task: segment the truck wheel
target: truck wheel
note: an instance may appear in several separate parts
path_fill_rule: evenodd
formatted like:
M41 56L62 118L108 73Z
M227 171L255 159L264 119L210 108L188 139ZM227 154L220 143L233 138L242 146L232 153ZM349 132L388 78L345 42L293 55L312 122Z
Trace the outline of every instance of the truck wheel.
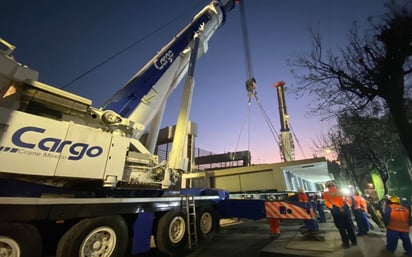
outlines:
M207 241L212 239L217 230L219 225L216 212L213 208L207 207L200 209L197 214L197 228L199 241Z
M58 243L56 257L71 257L75 256L84 257L98 256L103 257L123 257L127 248L128 238L128 228L126 223L122 217L118 216L105 216L107 217L88 218L82 220L70 228L61 238Z
M160 219L157 228L156 238L156 242L157 248L160 252L171 255L180 254L184 253L186 250L187 237L186 224L185 217L183 213L179 211L167 211Z
M41 237L36 227L30 224L10 223L6 223L4 224L0 224L0 256L13 257L38 257L42 256L42 242Z

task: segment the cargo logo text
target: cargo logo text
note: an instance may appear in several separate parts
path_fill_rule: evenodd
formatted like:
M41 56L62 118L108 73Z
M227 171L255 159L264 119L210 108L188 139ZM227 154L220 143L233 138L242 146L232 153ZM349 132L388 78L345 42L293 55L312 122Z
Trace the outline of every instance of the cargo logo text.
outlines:
M98 146L90 146L84 143L74 143L69 140L65 140L57 138L49 137L43 138L37 142L30 142L23 140L23 136L27 134L36 133L42 134L47 130L42 128L36 127L24 127L17 130L12 136L12 141L16 146L31 149L33 149L37 146L40 150L48 152L61 153L65 148L69 148L68 150L71 154L68 158L68 160L78 160L82 159L85 155L92 158L101 155L103 151L102 147Z

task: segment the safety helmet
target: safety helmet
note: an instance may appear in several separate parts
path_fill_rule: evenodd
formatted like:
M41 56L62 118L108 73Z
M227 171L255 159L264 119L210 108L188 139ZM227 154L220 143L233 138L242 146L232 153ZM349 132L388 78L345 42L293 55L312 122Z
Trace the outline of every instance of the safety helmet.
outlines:
M298 192L303 193L304 191L303 187L299 187L298 190Z
M325 183L326 187L336 186L335 182L333 181L328 181Z
M399 204L400 202L400 198L397 196L391 196L389 199L390 202L393 203Z

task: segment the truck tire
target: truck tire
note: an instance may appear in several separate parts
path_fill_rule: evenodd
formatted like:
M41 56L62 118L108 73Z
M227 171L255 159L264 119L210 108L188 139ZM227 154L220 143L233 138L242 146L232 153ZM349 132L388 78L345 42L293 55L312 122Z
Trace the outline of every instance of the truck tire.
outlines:
M70 228L61 238L58 243L56 257L89 257L93 256L110 257L124 257L126 251L128 240L128 228L126 223L121 216L104 216L106 217L87 218L82 220Z
M197 219L197 226L198 238L200 242L208 241L212 239L218 229L219 225L216 211L213 208L209 207L204 207L199 210L196 215Z
M42 257L42 241L39 232L36 227L30 224L16 223L5 223L0 225L0 256L6 256L29 257Z
M157 231L155 237L156 245L159 252L166 254L173 255L177 255L182 254L186 251L187 237L186 221L185 216L182 212L172 210L165 213L160 219L157 227Z

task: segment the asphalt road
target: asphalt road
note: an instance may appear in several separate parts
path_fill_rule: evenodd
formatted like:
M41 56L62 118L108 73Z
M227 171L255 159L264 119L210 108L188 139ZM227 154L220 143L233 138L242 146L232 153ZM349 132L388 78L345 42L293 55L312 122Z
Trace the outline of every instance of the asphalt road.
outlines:
M226 224L221 227L212 240L203 243L199 245L192 251L185 255L179 257L259 257L261 249L274 240L276 239L270 235L269 226L266 220L258 220L260 221L234 223L232 224ZM135 257L167 257L169 256L159 253L154 248L151 252L132 256Z

